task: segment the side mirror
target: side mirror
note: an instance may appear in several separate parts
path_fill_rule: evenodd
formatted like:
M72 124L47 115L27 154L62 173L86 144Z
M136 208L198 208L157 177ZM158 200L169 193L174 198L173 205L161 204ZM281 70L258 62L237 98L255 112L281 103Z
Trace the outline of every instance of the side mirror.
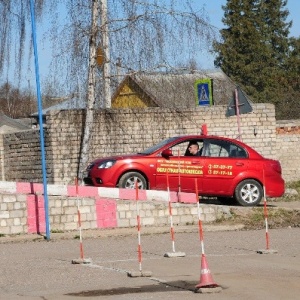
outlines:
M163 157L167 159L171 156L173 156L172 150L170 149L167 149L163 150L161 154L162 156Z

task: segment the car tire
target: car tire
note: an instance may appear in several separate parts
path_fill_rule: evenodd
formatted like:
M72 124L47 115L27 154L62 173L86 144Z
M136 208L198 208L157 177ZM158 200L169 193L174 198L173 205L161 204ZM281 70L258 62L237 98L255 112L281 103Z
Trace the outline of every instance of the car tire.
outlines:
M144 176L141 174L137 172L129 172L124 174L120 177L119 184L118 183L119 188L132 189L136 188L135 187L135 181L137 181L138 188L141 189L147 189L147 182Z
M261 185L258 181L251 179L247 179L242 181L237 185L237 186L235 190L235 198L240 205L245 206L254 206L258 205L261 201L263 196L263 189Z

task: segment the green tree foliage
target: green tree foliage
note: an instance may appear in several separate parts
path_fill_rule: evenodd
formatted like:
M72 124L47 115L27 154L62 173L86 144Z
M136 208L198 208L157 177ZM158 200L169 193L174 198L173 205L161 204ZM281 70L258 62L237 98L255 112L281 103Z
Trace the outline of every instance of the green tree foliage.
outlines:
M289 44L289 48L285 67L285 71L281 78L281 82L286 82L286 91L282 96L282 101L279 102L277 106L278 115L282 118L300 118L300 38L290 38Z
M277 118L284 118L299 117L299 110L295 109L299 101L299 97L293 102L287 95L297 96L296 84L297 70L299 73L299 40L289 38L289 32L292 22L286 22L290 12L285 8L288 0L229 0L226 5L222 7L224 11L224 16L222 20L226 27L220 31L223 41L214 43L214 50L217 54L215 62L215 65L219 67L233 80L238 83L255 102L267 102L275 104L277 112Z
M290 44L287 62L287 68L288 80L294 90L300 92L300 38L291 38L290 40Z

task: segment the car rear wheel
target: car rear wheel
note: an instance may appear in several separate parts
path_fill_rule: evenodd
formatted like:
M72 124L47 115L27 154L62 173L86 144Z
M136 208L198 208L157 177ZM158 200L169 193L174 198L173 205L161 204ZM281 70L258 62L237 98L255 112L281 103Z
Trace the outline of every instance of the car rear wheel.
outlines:
M119 181L119 186L120 188L133 189L135 188L135 182L137 182L138 188L141 189L147 189L147 182L143 175L137 172L129 172L122 175Z
M239 204L243 206L255 206L260 203L263 195L263 190L261 184L255 180L251 179L248 179L243 181L238 184L235 190L235 197Z

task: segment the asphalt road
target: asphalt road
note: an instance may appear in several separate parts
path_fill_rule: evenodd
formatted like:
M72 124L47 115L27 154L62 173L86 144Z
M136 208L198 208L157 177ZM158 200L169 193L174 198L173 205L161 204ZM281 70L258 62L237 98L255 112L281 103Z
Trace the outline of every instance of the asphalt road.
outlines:
M72 264L72 260L80 258L80 243L78 239L53 239L49 241L40 239L36 241L24 239L17 242L0 243L0 299L56 299L119 299L123 300L170 299L174 300L205 299L274 299L299 299L300 289L300 228L273 229L269 231L270 250L278 250L278 254L258 254L257 250L266 250L265 230L249 231L204 231L204 247L206 259L213 281L221 287L220 293L204 294L194 293L195 287L200 281L201 261L201 244L197 230L182 233L175 230L175 253L184 252L187 256L170 258L164 257L164 253L173 253L171 237L169 233L157 234L144 234L141 228L141 237L142 258L141 265L143 274L151 272L153 277L128 277L128 272L137 273L140 269L137 252L138 244L138 235L131 232L131 235L121 234L91 238L83 238L84 259L91 258L92 264Z

